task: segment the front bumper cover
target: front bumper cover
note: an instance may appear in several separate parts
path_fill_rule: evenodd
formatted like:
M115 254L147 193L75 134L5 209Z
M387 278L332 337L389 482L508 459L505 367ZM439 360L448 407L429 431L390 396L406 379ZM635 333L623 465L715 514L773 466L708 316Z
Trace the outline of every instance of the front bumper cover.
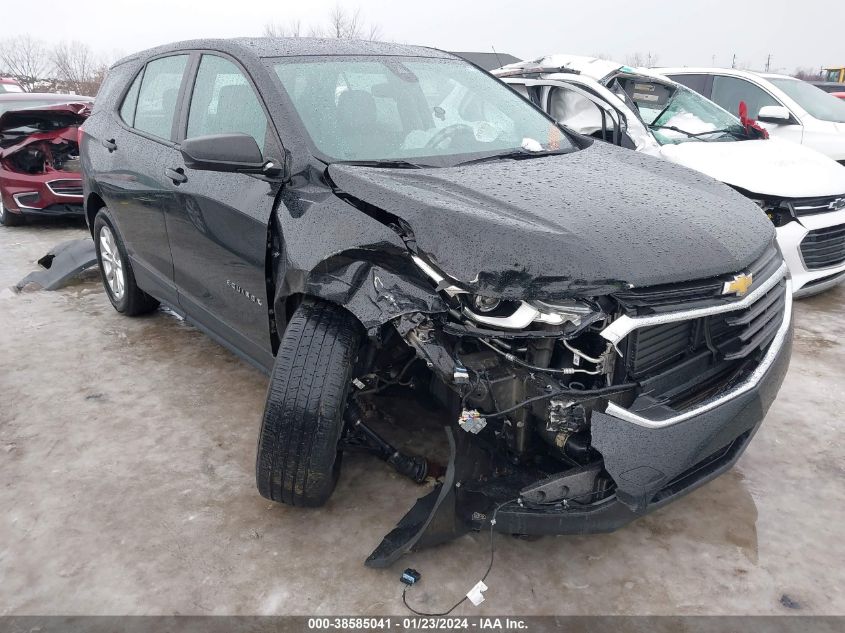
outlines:
M777 235L777 240L789 269L792 280L795 298L807 297L824 291L840 283L845 280L845 264L832 267L811 270L806 267L801 252L801 244L810 231L828 228L845 224L845 210L801 217L776 229Z
M498 477L500 458L460 430L446 429L451 449L450 461L444 481L417 502L365 562L370 567L386 567L408 552L445 542L469 531L489 528L496 508L494 529L503 533L545 535L552 534L580 534L612 531L686 494L732 468L761 424L782 383L788 368L792 345L791 319L774 358L756 384L714 407L669 426L647 427L594 410L592 420L593 445L603 456L605 469L616 483L615 495L593 505L563 504L531 507L518 499L527 481L512 476Z

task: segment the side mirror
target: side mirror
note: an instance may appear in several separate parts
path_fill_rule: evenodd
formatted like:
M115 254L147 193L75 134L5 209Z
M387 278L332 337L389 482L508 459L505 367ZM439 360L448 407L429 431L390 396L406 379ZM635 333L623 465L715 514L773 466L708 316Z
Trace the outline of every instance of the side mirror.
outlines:
M756 118L760 121L768 123L788 125L794 123L794 121L791 114L787 108L782 106L770 106L761 107Z
M198 170L274 175L281 172L281 165L272 160L265 160L254 138L244 133L231 133L201 136L187 139L182 142L180 148L186 167Z

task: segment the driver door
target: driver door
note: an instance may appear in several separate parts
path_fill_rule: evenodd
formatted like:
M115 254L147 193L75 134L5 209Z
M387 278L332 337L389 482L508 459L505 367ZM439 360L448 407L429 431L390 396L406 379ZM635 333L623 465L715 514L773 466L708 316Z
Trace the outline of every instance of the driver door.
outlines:
M176 194L166 212L179 303L190 319L264 370L272 368L273 359L269 325L266 259L269 223L281 185L279 180L261 175L188 169L181 157L162 167L170 179L170 187ZM184 108L187 116L181 123L180 139L216 134L243 133L253 137L266 156L281 156L280 146L258 93L245 70L232 59L219 54L203 53L193 62L194 76Z

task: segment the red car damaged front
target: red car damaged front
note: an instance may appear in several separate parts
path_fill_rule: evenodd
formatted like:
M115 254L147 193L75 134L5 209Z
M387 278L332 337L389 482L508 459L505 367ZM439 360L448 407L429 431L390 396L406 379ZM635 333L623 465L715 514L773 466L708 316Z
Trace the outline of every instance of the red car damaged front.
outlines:
M90 114L91 104L86 102L49 105L4 112L0 118L0 220L5 225L19 224L27 216L79 216L83 215L81 175L78 147L79 127Z

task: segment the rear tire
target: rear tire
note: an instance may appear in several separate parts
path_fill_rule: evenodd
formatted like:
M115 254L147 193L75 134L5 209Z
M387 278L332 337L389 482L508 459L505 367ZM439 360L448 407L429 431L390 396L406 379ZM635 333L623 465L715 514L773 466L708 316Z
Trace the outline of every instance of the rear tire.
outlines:
M0 194L0 225L9 226L19 226L26 223L25 217L21 214L17 214L5 209L2 199L2 194Z
M256 480L260 494L271 500L297 506L321 506L328 500L334 490L340 472L341 454L338 447L344 425L343 418L357 354L362 340L361 326L352 315L329 303L306 300L296 311L290 320L282 338L269 384L265 409L259 437L256 464Z
M107 209L104 207L98 211L94 221L93 231L96 253L105 290L115 310L127 316L137 316L154 311L160 303L137 286L132 268L122 239Z

